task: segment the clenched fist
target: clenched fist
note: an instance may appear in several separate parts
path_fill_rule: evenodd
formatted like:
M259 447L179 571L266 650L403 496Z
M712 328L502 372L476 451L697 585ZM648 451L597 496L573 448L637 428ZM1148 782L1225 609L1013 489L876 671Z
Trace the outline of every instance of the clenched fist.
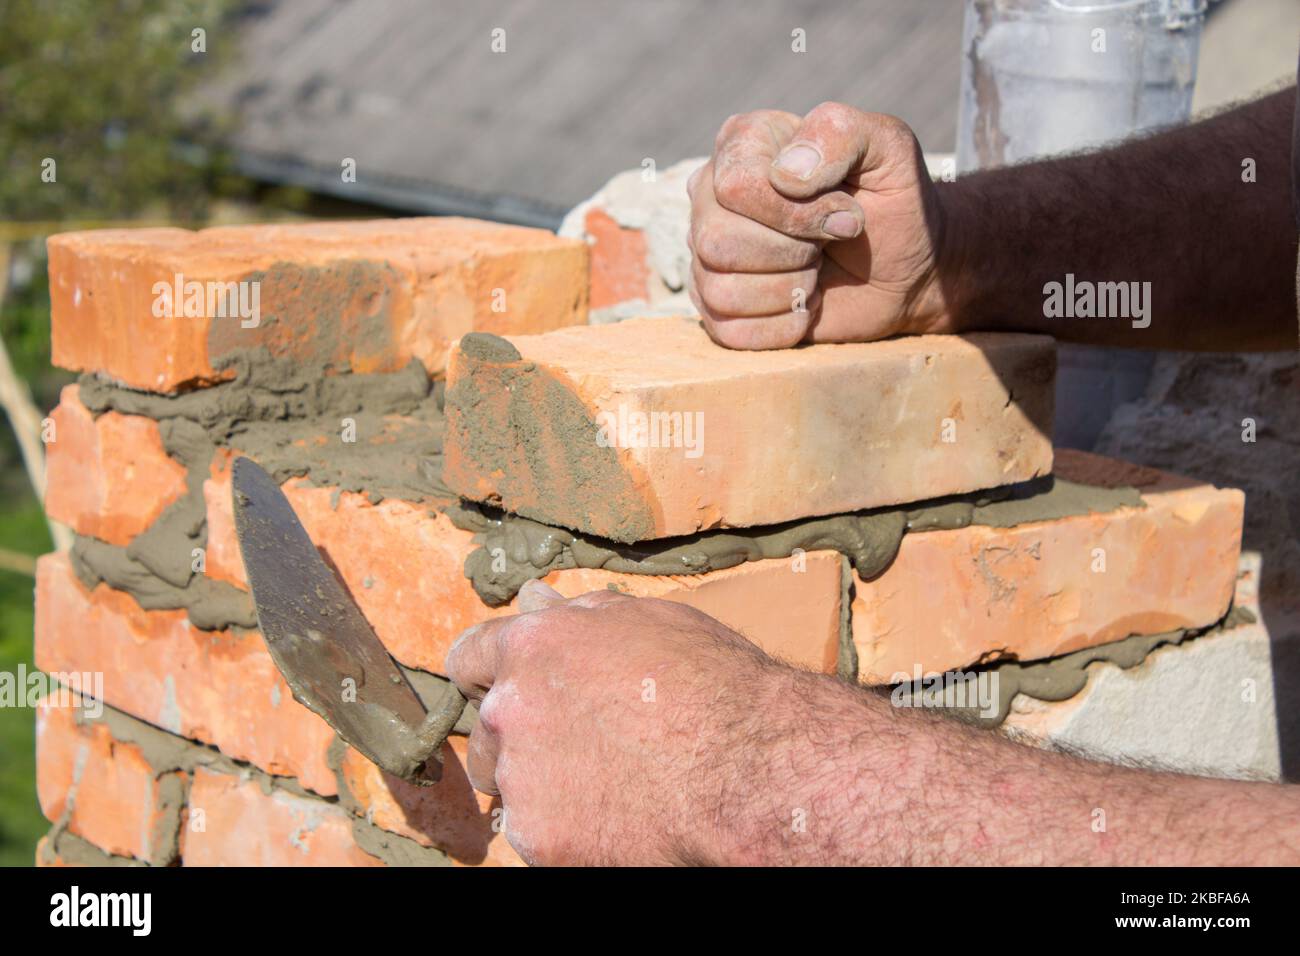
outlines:
M784 348L806 341L868 341L897 334L947 330L942 292L934 274L945 223L938 192L927 174L918 142L908 126L893 116L863 112L841 104L824 103L802 118L786 112L766 110L730 117L719 132L712 160L693 175L688 187L692 202L692 297L713 340L738 350Z

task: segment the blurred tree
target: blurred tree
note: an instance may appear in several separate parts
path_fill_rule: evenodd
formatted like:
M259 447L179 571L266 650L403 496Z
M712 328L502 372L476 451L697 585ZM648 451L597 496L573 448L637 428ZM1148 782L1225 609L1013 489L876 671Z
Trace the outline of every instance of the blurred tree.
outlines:
M32 666L32 557L50 548L39 500L22 486L18 434L33 486L40 488L45 463L37 429L42 414L31 398L30 382L43 409L50 407L69 375L49 368L49 306L43 240L51 232L150 219L198 225L206 218L212 198L245 196L249 190L215 144L230 120L207 111L198 90L212 72L229 64L236 37L233 0L0 0L0 366L0 399L16 431L0 429L0 671ZM32 711L3 707L0 718L0 864L30 863L37 836L46 829L35 798Z
M221 118L205 108L195 90L228 57L234 35L231 0L0 0L0 209L5 219L25 222L120 219L155 210L181 222L202 219L210 197L240 187L220 151L210 148L221 131Z
M215 145L229 120L207 108L198 93L201 83L230 58L235 0L0 0L0 249L0 394L37 494L43 489L43 463L38 432L40 417L26 384L33 381L45 407L61 377L36 372L49 366L48 314L32 308L32 282L14 283L13 302L5 302L15 255L28 277L43 271L43 237L62 228L94 227L149 216L181 224L201 223L213 198L247 194L248 184L232 172L228 156ZM15 344L20 365L15 369L4 343ZM44 286L37 283L34 290L44 299Z

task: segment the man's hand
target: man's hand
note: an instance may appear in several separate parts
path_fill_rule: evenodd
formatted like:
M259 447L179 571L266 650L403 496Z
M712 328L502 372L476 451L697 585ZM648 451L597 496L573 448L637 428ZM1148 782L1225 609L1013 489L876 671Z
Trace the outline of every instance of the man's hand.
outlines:
M447 657L448 673L468 697L479 701L480 720L471 737L467 770L474 787L503 798L505 837L527 862L542 864L1139 864L1295 863L1300 857L1300 788L1160 774L1100 764L1016 744L988 731L890 705L890 699L829 676L796 670L774 661L738 634L696 610L666 601L598 591L568 600L537 581L520 591L520 615L492 620L465 632ZM1097 807L1104 808L1109 827L1101 833L1094 827Z
M721 127L712 160L693 175L688 187L692 202L692 296L710 335L721 345L739 349L785 348L804 341L868 341L896 334L938 331L945 312L935 275L936 253L944 225L936 190L926 171L918 142L907 124L891 116L863 112L841 104L824 103L804 117L768 110L733 116Z
M748 792L739 766L752 758L757 725L771 709L764 702L788 672L739 635L691 607L660 600L632 598L613 591L592 592L567 601L541 582L529 582L520 593L521 615L488 621L463 634L447 658L448 673L469 698L479 701L479 721L471 736L467 765L469 780L482 792L501 795L505 810L504 835L526 861L541 864L663 864L735 860L719 840L720 793L725 789Z

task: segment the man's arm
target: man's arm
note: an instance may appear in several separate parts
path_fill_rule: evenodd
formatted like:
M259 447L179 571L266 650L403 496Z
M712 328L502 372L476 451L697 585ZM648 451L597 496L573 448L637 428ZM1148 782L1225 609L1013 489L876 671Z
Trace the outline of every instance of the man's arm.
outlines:
M474 787L503 797L506 838L528 862L559 864L888 864L897 863L1185 864L1300 863L1300 790L1294 787L1203 779L1108 766L1023 746L954 721L892 708L888 698L831 677L802 672L773 661L742 637L691 607L604 591L565 600L546 586L531 581L520 594L521 615L489 621L464 634L448 656L448 672L469 698L480 700L480 720L471 737L467 769Z
M1065 341L1145 348L1233 351L1297 348L1296 295L1297 228L1291 190L1291 133L1296 91L1293 87L1203 121L1110 149L971 175L938 187L947 221L936 273L956 329L1008 329L1050 333ZM1150 326L1143 329L1113 318L1045 318L1043 284L1064 281L1067 273L1092 282L1151 282Z
M801 341L866 341L897 334L998 329L1046 332L1066 341L1150 348L1241 350L1296 348L1296 225L1291 196L1290 139L1295 91L1293 87L1199 123L1109 149L965 176L935 185L926 173L916 138L901 120L830 103L802 117L770 110L730 118L719 134L714 157L692 180L692 295L713 338L735 349L786 347ZM1123 318L1050 317L1044 311L1047 283L1065 283L1067 274L1090 283L1150 283L1149 327L1137 328Z
M1300 791L1293 787L1200 778L1114 766L1033 748L929 712L893 708L888 697L825 677L775 667L768 680L773 719L756 728L756 744L743 751L748 761L733 769L735 783L748 782L746 793L724 788L732 797L720 814L720 852L727 861L770 863L1005 865L1216 865L1295 864L1300 861ZM792 814L803 809L803 832L791 826Z

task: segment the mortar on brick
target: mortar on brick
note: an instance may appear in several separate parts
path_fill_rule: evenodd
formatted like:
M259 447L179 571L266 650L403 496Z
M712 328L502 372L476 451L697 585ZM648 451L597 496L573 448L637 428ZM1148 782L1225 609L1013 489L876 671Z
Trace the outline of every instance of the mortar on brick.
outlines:
M441 507L458 527L475 532L480 547L468 556L465 573L486 605L507 604L525 581L567 568L601 568L621 573L668 575L704 573L751 560L789 556L798 550L838 549L867 580L888 566L904 533L987 525L999 527L1143 505L1137 489L1098 477L1085 484L1046 477L991 491L872 511L629 545L604 541L455 499L439 481L442 418L440 396L416 363L397 373L360 375L289 366L260 352L231 359L239 370L234 381L198 392L169 397L137 392L84 379L87 407L158 417L167 426L168 450L195 475L206 476L213 448L232 443L266 462L281 481L293 475L308 476L313 484L369 494L373 503L388 494ZM83 580L98 576L136 595L144 606L193 606L197 623L254 625L244 592L223 585L221 610L207 609L204 592L213 584L201 576L190 585L191 594L178 596L147 564L132 561L130 552L83 539L74 553ZM141 536L145 543L172 540L156 548L189 554L177 530L194 531L193 500L188 498L166 530ZM469 354L494 361L515 361L519 353L505 338L474 332L461 345ZM360 417L358 433L374 440L349 444L329 434L348 412ZM493 555L503 550L509 557L504 573L493 568ZM851 656L841 653L840 672L856 676ZM404 436L389 438L395 421ZM132 543L142 558L153 551ZM168 572L165 562L154 560L155 569Z
M113 867L144 867L149 865L144 861L108 853L86 840L56 825L38 843L36 857L37 866Z
M254 781L265 795L284 793L319 805L323 811L336 803L311 793L293 778L274 776L229 757L214 748L174 735L104 704L98 717L89 716L83 708L76 711L78 724L103 724L116 742L137 747L156 776L176 782L180 773L188 780L198 768ZM359 847L388 865L401 866L449 865L444 853L396 834L386 832L363 819L352 820L352 833ZM142 865L146 862L115 856L67 830L69 812L73 801L71 797L63 818L52 825L37 856L50 865L58 860L78 865L102 865L119 866ZM188 803L189 786L175 786L162 788L159 807L162 812L157 845L161 848L149 865L171 865L181 860L180 830ZM164 827L170 828L170 834L161 832Z
M1176 646L1209 634L1215 634L1255 622L1255 614L1247 608L1234 605L1221 620L1202 628L1175 630L1156 634L1128 636L1124 639L1094 646L1056 657L1024 662L1012 661L999 664L970 667L969 675L996 674L997 701L995 714L983 714L978 704L965 707L945 707L944 712L952 717L991 728L1001 725L1009 712L1013 698L1018 694L1049 702L1067 700L1083 690L1088 681L1090 665L1105 662L1128 670L1143 663L1154 650L1166 646ZM892 690L906 700L928 692L923 686L898 685Z
M1091 513L1105 513L1124 507L1144 508L1139 491L1131 487L1100 487L1046 476L1023 483L911 505L878 509L828 517L803 519L772 526L705 532L684 538L664 539L626 545L548 525L521 516L464 501L448 504L443 510L457 527L476 533L481 546L467 558L465 572L480 597L491 607L507 604L526 581L568 568L600 568L620 573L660 575L699 574L762 559L787 558L798 551L835 550L848 557L861 578L870 579L883 572L895 556L904 533L963 528L975 524L1001 528ZM501 552L508 556L503 569L493 557Z

